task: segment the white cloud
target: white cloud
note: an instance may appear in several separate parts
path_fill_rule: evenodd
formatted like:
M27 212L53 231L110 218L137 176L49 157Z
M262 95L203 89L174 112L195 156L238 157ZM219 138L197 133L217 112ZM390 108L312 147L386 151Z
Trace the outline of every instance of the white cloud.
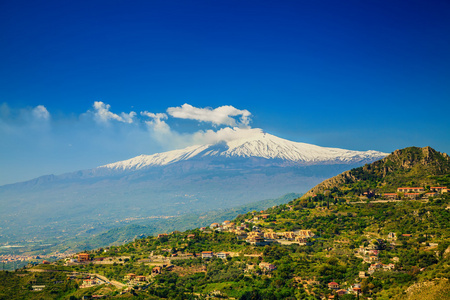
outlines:
M248 110L240 110L228 105L219 107L215 109L209 108L197 108L190 105L186 103L179 107L171 107L167 109L168 114L175 118L188 119L195 120L203 122L210 122L215 125L219 125L236 126L248 127L251 120L250 118L251 114ZM241 116L239 123L232 117L236 117Z
M229 142L240 139L247 139L253 136L263 133L263 130L258 128L240 128L236 127L232 128L228 126L217 131L210 130L202 131L195 132L192 136L192 140L193 144L212 144L217 143L222 141Z
M31 112L35 119L44 120L49 120L50 116L50 114L46 108L42 105L38 105Z
M153 119L149 121L145 121L146 124L156 132L164 133L168 133L171 131L170 127L164 120L168 119L167 115L163 113L158 113L156 114L145 111L140 113L142 116L146 116Z
M95 101L93 106L95 110L94 115L95 120L102 123L106 123L110 120L114 120L125 123L132 123L134 122L134 118L136 115L136 113L132 111L128 114L123 112L119 115L111 112L110 109L111 106L108 104L106 104L101 101Z

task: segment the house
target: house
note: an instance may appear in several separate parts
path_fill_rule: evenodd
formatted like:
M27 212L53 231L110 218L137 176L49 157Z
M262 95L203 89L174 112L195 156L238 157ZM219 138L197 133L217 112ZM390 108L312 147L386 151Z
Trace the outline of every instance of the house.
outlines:
M448 188L446 187L430 187L430 191L434 191L440 193L444 193L448 192Z
M366 275L365 271L360 271L359 274L359 278L365 278L366 276Z
M378 261L378 257L374 255L372 255L369 257L369 260L370 262L374 262Z
M78 261L81 262L89 261L89 254L87 253L81 253L79 254L78 255Z
M195 238L195 234L190 234L186 237L189 239L191 239Z
M261 262L259 265L260 268L265 270L268 271L273 271L277 269L278 268L274 265L266 262Z
M348 293L347 292L345 289L340 289L336 291L336 294L340 296L342 296Z
M379 262L375 263L369 266L371 267L368 268L371 268L375 270L377 269L381 269L383 266L383 264Z
M250 244L259 246L267 244L265 242L265 239L262 237L257 235L249 235L246 240L246 242Z
M339 289L339 284L335 282L332 282L328 283L328 286L330 289L337 290Z
M198 230L203 231L207 230L206 229L206 227L202 227Z
M225 221L221 224L223 225L227 225L232 222L228 220Z
M163 237L167 237L169 235L166 233L162 233L164 234L158 234L157 239L158 237L158 239Z
M401 187L397 189L397 192L407 193L409 192L413 192L417 193L424 192L424 188L422 187Z
M147 277L145 276L136 276L135 279L136 280L134 281L143 282L147 281Z
M132 280L137 276L133 273L128 273L130 274L126 274L124 278L126 279L124 280Z
M427 192L424 196L425 198L434 197L438 196L438 193L436 192L429 192L428 194Z
M404 196L410 199L415 199L419 198L420 194L421 193L407 193L403 194L406 195Z
M158 275L162 273L162 267L158 266L157 266L153 268L152 271L152 276L154 276Z
M316 235L310 230L299 230L297 233L297 235L303 237L308 238L312 238Z
M388 239L394 239L395 241L396 237L396 233L392 232L388 233Z
M236 234L237 239L239 240L243 240L247 238L247 233L243 231L237 231Z
M276 232L270 231L272 232L264 232L264 238L273 239L277 239L278 236Z
M308 245L308 241L307 238L301 237L299 236L295 238L295 241L299 243L301 245Z
M212 258L213 256L213 252L211 251L202 251L202 258Z
M45 285L36 285L32 286L33 291L42 291L45 287Z
M96 285L100 283L95 279L85 279L84 281L83 279L82 287L91 287Z
M219 224L217 223L212 223L210 226L211 230L212 229L219 227Z
M294 240L296 236L294 232L285 232L284 235L285 238L289 240Z
M385 199L392 200L397 200L398 196L397 193L384 193L383 196Z
M224 252L218 252L220 253L216 253L216 257L223 259L226 259L229 255L228 253Z

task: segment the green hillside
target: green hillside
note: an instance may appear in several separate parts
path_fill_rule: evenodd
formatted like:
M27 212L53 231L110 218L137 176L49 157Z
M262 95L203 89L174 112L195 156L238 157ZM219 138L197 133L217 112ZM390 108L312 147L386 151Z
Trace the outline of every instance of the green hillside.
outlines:
M318 194L322 193L326 190L339 190L342 195L359 195L371 190L377 193L391 193L396 192L397 188L404 186L428 188L432 186L450 186L450 157L445 153L441 153L429 147L420 148L416 147L411 147L397 150L383 159L364 166L347 171L330 179L326 180L309 191L302 197L306 198L314 194Z
M425 300L450 299L450 193L443 192L431 197L422 197L412 200L403 199L391 201L373 196L362 202L358 195L366 189L375 189L377 194L394 190L399 186L430 186L446 184L449 175L448 156L427 148L407 148L395 152L383 160L348 172L337 177L354 179L334 185L327 184L314 191L315 196L304 197L260 211L255 210L240 214L234 220L223 222L219 215L207 226L182 232L178 231L140 238L125 244L85 252L90 258L86 261L61 260L51 264L41 264L13 272L0 272L0 299L80 299L84 298L183 299L415 299ZM33 291L37 286L46 286L40 291Z

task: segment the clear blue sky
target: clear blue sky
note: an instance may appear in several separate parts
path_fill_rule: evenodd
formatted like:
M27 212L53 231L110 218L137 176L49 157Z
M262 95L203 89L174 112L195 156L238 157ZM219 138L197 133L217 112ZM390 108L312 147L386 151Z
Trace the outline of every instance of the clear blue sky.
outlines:
M207 130L216 132L231 124L172 117L167 110L187 103L194 108L212 108L201 112L214 114L216 108L231 106L239 111L232 117L237 120L249 111L250 126L290 140L356 150L377 150L388 152L410 146L431 146L439 151L450 153L450 2L446 1L130 1L21 1L0 1L0 185L33 178L40 175L85 169L139 155L168 150L191 143L193 134ZM155 127L169 132L165 139L155 135Z

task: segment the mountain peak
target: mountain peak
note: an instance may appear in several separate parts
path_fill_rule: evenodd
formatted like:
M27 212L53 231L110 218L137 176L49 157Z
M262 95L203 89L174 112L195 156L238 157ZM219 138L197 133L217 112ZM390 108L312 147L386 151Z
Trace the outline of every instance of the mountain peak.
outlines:
M278 161L285 163L301 165L330 164L346 164L366 162L371 162L384 157L388 154L372 150L366 151L355 151L336 148L321 147L309 144L289 141L261 131L257 133L228 141L222 141L214 144L196 145L182 149L149 155L141 155L131 159L114 163L99 167L115 170L135 170L150 167L167 165L182 161L187 161L193 159L214 159L255 158Z

